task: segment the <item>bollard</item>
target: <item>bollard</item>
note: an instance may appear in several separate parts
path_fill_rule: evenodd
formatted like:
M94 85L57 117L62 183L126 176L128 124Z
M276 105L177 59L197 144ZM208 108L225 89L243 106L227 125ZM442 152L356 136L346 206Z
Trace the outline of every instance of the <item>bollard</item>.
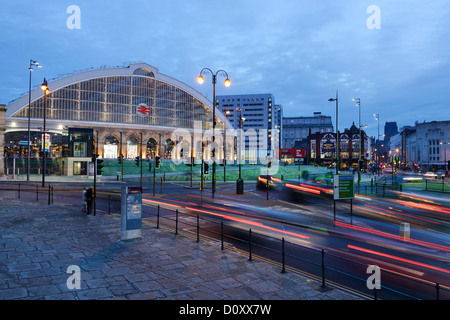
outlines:
M221 221L221 249L223 252L224 248L224 241L223 226L223 221Z
M178 233L178 209L176 209L176 224L175 235L179 234Z
M325 288L326 284L325 283L325 265L324 260L325 252L323 248L321 252L321 256L322 264L321 262L322 276L322 288Z
M20 186L20 182L18 185L18 199L20 199L20 190L21 192Z
M249 259L247 260L252 261L252 232L250 227L249 232Z
M54 201L54 187L53 184L51 189L52 193L51 198L52 196L51 202L53 205Z
M285 240L286 239L282 238L282 269L281 273L286 273L285 264Z
M51 199L50 195L51 191L51 186L49 183L48 190L48 205L50 205L50 201Z
M199 216L197 213L197 242L199 242Z
M436 290L436 300L440 300L439 294L440 286L439 282L437 282L435 286Z
M157 210L157 229L159 229L159 225L160 211L160 205L158 205Z
M36 201L38 201L38 188L39 188L37 184L36 186Z
M410 225L411 224L402 222L400 225L400 236L402 240L409 240L410 236Z

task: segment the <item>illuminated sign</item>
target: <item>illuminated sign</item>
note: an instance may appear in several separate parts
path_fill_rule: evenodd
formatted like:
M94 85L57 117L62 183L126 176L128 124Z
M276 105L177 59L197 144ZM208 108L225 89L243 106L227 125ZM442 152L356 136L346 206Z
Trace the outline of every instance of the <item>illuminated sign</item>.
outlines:
M137 112L143 114L141 115L146 115L150 114L151 110L152 109L145 104L140 104L137 109Z

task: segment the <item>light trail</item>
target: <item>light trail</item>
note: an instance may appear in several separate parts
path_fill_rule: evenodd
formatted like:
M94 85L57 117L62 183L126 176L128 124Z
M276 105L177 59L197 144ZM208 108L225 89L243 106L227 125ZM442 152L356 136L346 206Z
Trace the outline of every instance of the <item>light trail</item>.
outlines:
M437 267L409 259L407 259L392 255L376 251L359 247L351 245L347 245L348 248L363 252L364 252L375 255L399 261L418 266L449 274L450 274L450 270L445 269Z
M273 231L280 233L281 233L281 230L276 228L270 227L259 222L244 219L231 216L210 211L198 209L199 208L186 207L186 209L190 210L204 213L220 217L229 220L249 225L251 225L268 230ZM310 239L310 237L298 234L293 232L287 231L282 231L286 234L302 239Z
M410 239L406 239L400 236L394 235L389 233L363 227L352 225L346 223L335 221L335 225L342 227L351 229L368 233L405 242L415 244L448 252L450 252L450 247L445 246L432 243L414 239L408 238Z
M377 207L375 206L365 204L364 206L367 207L378 210L384 211L395 215L399 215L406 216L411 218L428 222L440 225L440 223L435 221L407 214L396 211L391 210ZM409 221L414 222L416 221L409 220Z
M426 210L448 214L450 215L450 209L446 209L446 208L435 205L421 203L417 203L404 201L399 201L399 203L405 206L406 206L414 208Z

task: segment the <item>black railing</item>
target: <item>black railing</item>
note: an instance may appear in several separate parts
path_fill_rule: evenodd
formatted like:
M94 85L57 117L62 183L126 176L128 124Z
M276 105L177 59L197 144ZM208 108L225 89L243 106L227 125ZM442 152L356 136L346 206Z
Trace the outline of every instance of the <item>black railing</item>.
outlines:
M380 290L367 288L367 268L371 266L330 252L323 248L319 249L288 241L284 238L277 239L267 235L258 234L252 229L244 230L240 227L228 225L221 221L184 213L179 210L163 209L158 205L147 220L156 219L156 227L160 228L162 219L167 220L166 227L171 228L175 225L175 235L179 234L180 225L184 225L186 229L194 229L196 241L200 241L201 235L220 242L221 251L225 249L224 239L229 239L237 249L248 253L248 258L250 262L256 254L261 257L267 257L281 268L280 273L287 272L288 267L292 270L309 270L307 274L321 282L321 286L325 288L330 282L332 286L342 283L348 287L349 280L357 280L363 284L356 289L365 299L371 296L375 299L386 297L390 299L409 299L420 300L429 298L431 293L436 300L443 299L443 292L446 299L450 299L450 288L431 282L412 277L382 268L383 276L387 285L382 284ZM409 294L395 284L400 279L409 283L404 285L416 292L426 291L421 294ZM313 253L313 257L306 258L298 254L301 250ZM340 268L331 267L332 262L326 263L331 258L335 265L346 265ZM265 239L264 243L269 243L273 246L262 245L256 238ZM353 273L343 271L344 269L353 270ZM202 224L207 224L208 228L202 228Z

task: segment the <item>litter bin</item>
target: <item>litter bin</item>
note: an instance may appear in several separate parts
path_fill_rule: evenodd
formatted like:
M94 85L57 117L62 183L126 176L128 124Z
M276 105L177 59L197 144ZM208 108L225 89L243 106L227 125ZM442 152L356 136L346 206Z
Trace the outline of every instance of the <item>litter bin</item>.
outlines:
M117 173L116 176L117 181L121 180L120 179L120 173Z
M236 194L243 194L244 192L244 182L242 178L238 178L236 182Z
M400 228L400 237L404 239L405 240L410 238L410 224L408 223L401 223Z

